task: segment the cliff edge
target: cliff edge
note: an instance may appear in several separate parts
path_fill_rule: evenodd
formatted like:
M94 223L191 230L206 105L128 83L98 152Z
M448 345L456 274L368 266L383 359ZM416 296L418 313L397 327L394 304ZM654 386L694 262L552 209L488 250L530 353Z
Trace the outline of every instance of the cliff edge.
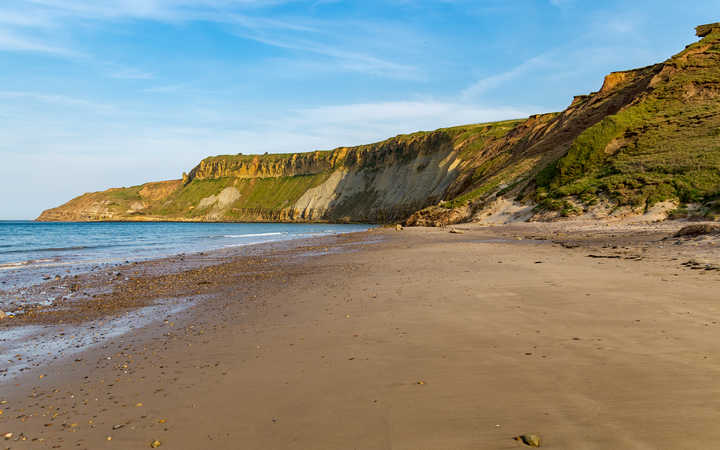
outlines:
M598 92L575 97L569 107L561 112L533 116L526 119L462 126L397 136L374 144L295 154L225 155L206 158L180 179L85 194L61 206L42 212L38 221L91 221L114 220L143 221L263 221L404 222L410 225L437 225L477 220L552 220L583 215L598 219L646 214L662 209L661 217L699 216L710 220L720 217L720 22L696 27L699 40L660 64L609 74Z

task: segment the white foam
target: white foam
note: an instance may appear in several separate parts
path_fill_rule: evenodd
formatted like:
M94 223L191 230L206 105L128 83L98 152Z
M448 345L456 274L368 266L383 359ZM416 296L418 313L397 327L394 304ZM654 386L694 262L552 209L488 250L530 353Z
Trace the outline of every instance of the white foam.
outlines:
M288 233L282 232L272 232L270 233L259 233L251 234L229 235L224 235L224 237L229 238L239 238L254 237L271 236L284 235Z

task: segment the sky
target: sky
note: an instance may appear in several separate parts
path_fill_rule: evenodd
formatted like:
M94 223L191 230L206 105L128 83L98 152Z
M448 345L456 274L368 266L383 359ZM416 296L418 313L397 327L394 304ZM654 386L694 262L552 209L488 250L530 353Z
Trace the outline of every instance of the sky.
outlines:
M687 1L661 0L228 0L0 0L0 219L33 219L45 210L86 192L181 177L206 156L221 154L309 151L370 143L403 133L455 125L507 119L565 109L574 96L598 90L606 73L658 63L695 41L694 26L720 20L720 0Z

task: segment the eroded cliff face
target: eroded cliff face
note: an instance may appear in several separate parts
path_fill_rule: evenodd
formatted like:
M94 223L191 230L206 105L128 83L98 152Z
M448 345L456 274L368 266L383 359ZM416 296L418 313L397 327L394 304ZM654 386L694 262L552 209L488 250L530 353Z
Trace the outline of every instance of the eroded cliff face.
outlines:
M205 158L182 179L87 194L42 214L38 220L172 220L195 221L343 221L382 222L404 221L409 225L439 225L477 220L550 220L584 214L599 218L625 213L641 214L662 205L698 204L705 218L720 217L720 23L697 27L699 40L661 64L609 74L598 92L577 96L563 112L538 115L526 119L462 126L398 136L375 144L296 154L228 155Z
M228 155L206 158L180 180L111 190L83 195L60 207L45 211L38 220L127 220L144 221L165 220L198 221L358 221L379 222L404 218L416 210L441 200L448 186L458 177L458 152L450 132L439 130L395 137L379 143L330 151L281 155Z
M287 155L241 155L233 156L227 155L210 157L203 160L185 176L183 180L185 184L198 180L212 179L228 177L243 178L255 178L282 177L315 174L335 169L338 162L343 160L346 152L343 148L332 151L320 151Z
M553 220L581 216L596 220L612 220L642 215L656 219L693 215L706 220L720 220L720 23L699 26L696 31L702 39L662 63L638 69L613 73L607 76L600 91L576 97L568 108L559 114L534 117L519 125L502 139L476 154L475 173L463 175L468 183L447 201L418 211L407 220L408 224L436 225L467 221Z

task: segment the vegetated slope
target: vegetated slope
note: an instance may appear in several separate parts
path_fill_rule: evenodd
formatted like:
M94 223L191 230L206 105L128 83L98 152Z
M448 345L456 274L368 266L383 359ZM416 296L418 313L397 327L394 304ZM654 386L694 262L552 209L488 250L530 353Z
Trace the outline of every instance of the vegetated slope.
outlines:
M472 183L462 194L451 201L420 211L410 218L409 223L434 224L468 220L494 212L500 204L520 203L533 208L514 208L525 214L518 216L537 220L584 214L600 217L644 212L656 204L666 201L681 205L673 214L688 214L687 204L699 215L715 219L720 213L720 31L720 24L710 24L696 28L701 40L663 63L639 69L609 74L599 92L576 97L570 107L561 113L533 123L533 117L508 134L506 142L477 154L478 164Z
M680 205L675 214L696 214L714 218L720 210L720 23L697 27L701 40L663 63L639 69L609 74L599 92L577 97L565 111L513 121L469 125L398 136L376 144L307 153L264 155L230 155L207 158L182 179L87 194L42 214L38 220L351 221L386 222L405 220L407 224L437 225L479 219L499 209L517 213L505 219L546 219L583 214L599 217L643 212L661 202Z
M521 121L507 121L488 124L477 124L398 136L378 143L349 148L293 154L253 155L226 155L207 158L180 180L157 183L85 194L59 207L45 211L38 220L77 220L81 221L112 220L245 221L351 221L384 222L404 219L417 210L442 200L448 189L469 164L468 158L479 148L505 134Z
M664 200L677 200L684 203L701 203L711 208L717 205L720 183L720 27L707 27L698 27L698 33L704 35L702 40L687 47L684 51L648 71L654 74L643 91L618 113L607 117L581 134L564 157L545 170L537 180L537 198L547 206L557 208L557 200L570 196L578 198L583 206L592 205L601 196L607 196L615 203L643 208Z

